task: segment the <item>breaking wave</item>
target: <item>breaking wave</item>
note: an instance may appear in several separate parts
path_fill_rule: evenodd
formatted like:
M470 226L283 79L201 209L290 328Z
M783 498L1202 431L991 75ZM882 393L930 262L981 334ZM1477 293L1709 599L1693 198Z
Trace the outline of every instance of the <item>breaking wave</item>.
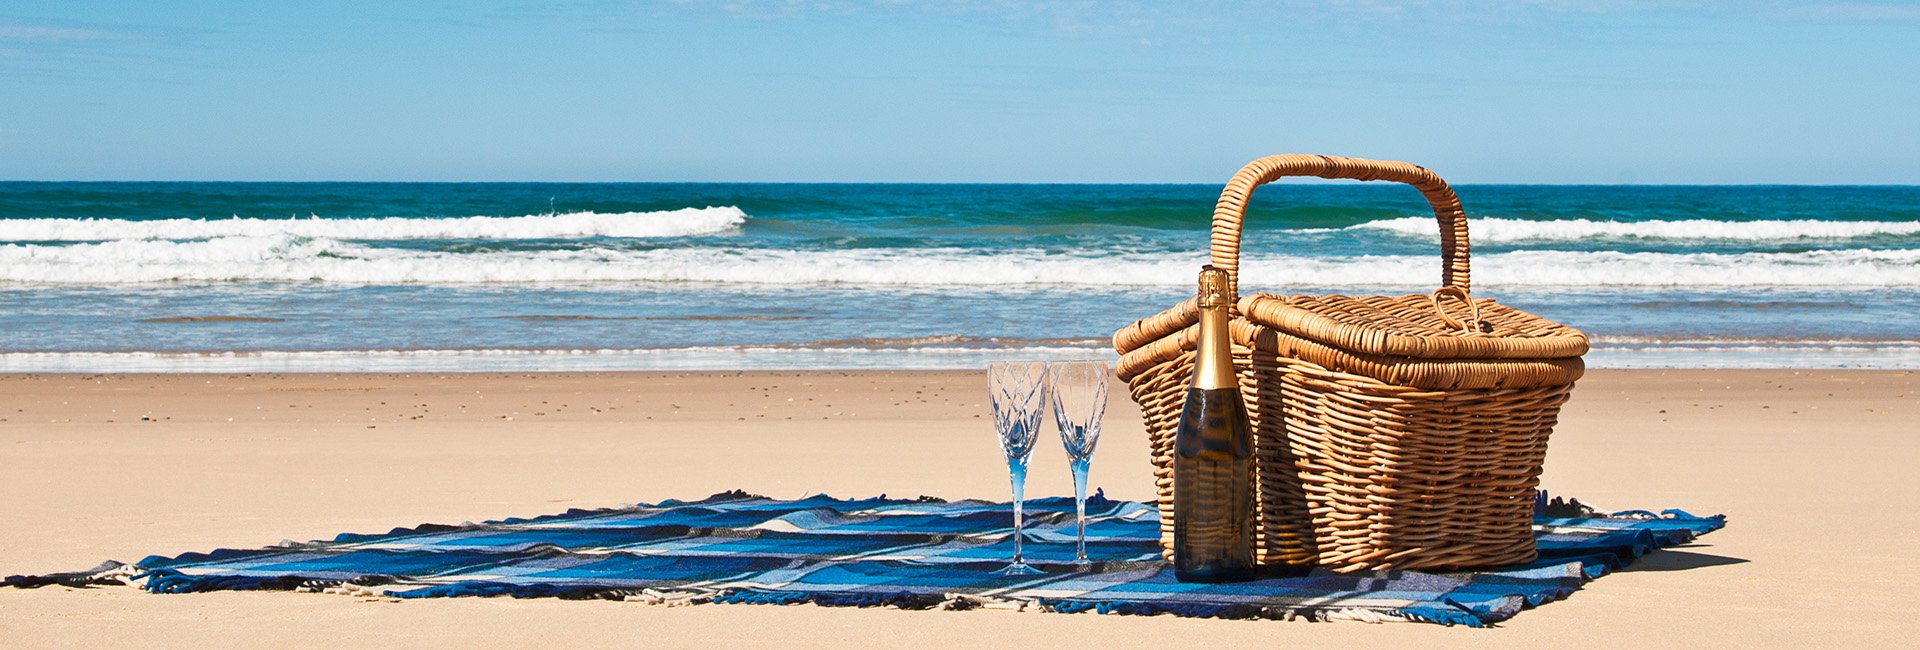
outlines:
M0 244L0 282L107 285L166 282L310 282L360 284L687 282L793 285L828 284L926 286L1186 286L1205 257L1197 253L1138 253L1116 250L1062 252L1037 249L982 250L957 248L812 250L698 246L643 250L593 246L575 249L454 251L374 246L344 240L279 234L271 236L230 236L198 241L126 240L66 245ZM1474 257L1474 277L1479 286L1658 287L1920 287L1920 249L1844 249L1797 252L1683 253L1597 251L1516 251ZM1437 282L1439 262L1431 255L1331 257L1277 255L1248 258L1242 271L1248 286L1420 286Z
M1884 236L1920 236L1920 222L1794 220L1726 221L1700 219L1688 220L1607 221L1581 219L1557 220L1529 220L1494 218L1469 218L1470 237L1475 243L1604 240L1656 240L1742 242L1769 242L1831 240ZM1437 226L1433 217L1404 217L1371 221L1340 229L1350 231L1385 231L1398 234L1431 238L1437 236Z
M230 237L257 237L288 236L358 240L471 239L507 240L606 237L648 238L715 234L740 227L748 216L737 207L705 207L665 211L608 213L578 212L508 217L482 216L428 219L392 217L380 218L323 218L261 219L257 218L129 220L117 219L0 219L0 241L26 242L43 241L82 242L124 240L199 240Z

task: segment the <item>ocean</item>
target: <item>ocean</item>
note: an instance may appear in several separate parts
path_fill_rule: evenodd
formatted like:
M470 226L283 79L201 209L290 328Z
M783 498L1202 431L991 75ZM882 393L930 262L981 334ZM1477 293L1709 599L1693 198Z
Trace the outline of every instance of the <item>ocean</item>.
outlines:
M1205 261L1216 185L1093 185L0 182L0 372L206 371L210 372L886 368L970 368L994 359L1111 358L1111 332L1191 295L1194 274ZM1594 337L1594 367L1808 367L1920 368L1920 186L1456 186L1471 221L1474 292L1580 328ZM1437 228L1416 191L1390 184L1282 182L1256 193L1243 246L1242 291L1367 294L1430 292L1439 280Z

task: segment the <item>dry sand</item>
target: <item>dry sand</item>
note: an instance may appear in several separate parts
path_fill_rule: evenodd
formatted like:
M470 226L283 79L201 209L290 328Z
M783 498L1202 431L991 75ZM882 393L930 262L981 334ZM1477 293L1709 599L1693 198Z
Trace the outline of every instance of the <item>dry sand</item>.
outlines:
M83 569L105 560L328 537L336 533L702 496L734 488L780 497L826 494L1005 498L1007 486L983 406L983 378L975 372L597 373L588 374L0 376L0 575ZM1920 631L1920 606L1903 590L1920 579L1920 511L1913 507L1920 453L1920 374L1859 371L1595 371L1577 389L1553 441L1543 486L1608 508L1673 507L1730 515L1730 527L1687 548L1657 553L1634 568L1488 631L1414 624L1294 623L979 611L947 612L759 606L658 607L597 601L450 599L400 603L321 594L223 593L164 596L117 588L0 590L0 646L139 644L241 646L628 644L674 647L734 643L853 646L914 644L1072 647L1411 643L1454 646L1894 645ZM1092 481L1116 498L1145 499L1152 487L1136 409L1122 397L1113 404ZM1059 445L1041 444L1029 495L1071 493Z

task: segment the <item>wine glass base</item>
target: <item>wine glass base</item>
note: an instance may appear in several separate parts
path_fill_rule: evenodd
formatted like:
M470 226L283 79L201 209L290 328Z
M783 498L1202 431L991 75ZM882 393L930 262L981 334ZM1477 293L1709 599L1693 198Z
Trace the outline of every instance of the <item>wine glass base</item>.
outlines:
M993 572L998 575L1035 575L1044 573L1044 572L1023 562L1015 562L1002 569Z

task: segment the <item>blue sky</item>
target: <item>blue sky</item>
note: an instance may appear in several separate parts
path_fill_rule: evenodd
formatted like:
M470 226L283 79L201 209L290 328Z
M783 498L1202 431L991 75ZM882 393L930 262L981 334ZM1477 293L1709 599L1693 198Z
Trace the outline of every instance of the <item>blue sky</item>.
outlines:
M1043 2L1012 0L405 2L326 6L308 2L101 2L12 0L0 9L0 179L1220 182L1244 161L1267 153L1308 152L1405 159L1426 165L1458 183L1920 183L1920 2L1672 2L1527 0L1264 2Z

